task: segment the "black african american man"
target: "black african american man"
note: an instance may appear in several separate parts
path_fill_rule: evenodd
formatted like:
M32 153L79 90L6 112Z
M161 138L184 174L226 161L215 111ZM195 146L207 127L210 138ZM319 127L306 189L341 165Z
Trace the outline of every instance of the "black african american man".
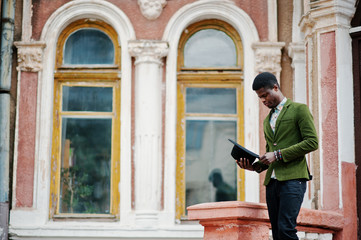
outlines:
M296 221L301 207L306 189L306 181L311 179L308 168L305 155L310 152L315 151L318 147L318 140L312 116L307 105L294 102L284 96L274 75L265 71L255 77L252 87L264 105L271 109L270 112L263 122L264 133L266 142L266 153L260 157L260 161L252 166L247 159L240 159L236 161L239 167L252 171L261 172L267 168L267 171L264 182L266 189L266 199L272 230L273 240L284 240L297 239Z

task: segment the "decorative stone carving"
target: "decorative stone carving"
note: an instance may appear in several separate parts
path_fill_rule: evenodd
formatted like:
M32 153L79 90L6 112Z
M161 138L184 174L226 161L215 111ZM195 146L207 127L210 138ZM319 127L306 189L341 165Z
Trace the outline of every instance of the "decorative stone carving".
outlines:
M154 20L159 17L162 12L163 9L167 3L166 0L138 0L138 4L140 7L142 15L148 19L149 20Z
M273 73L277 78L278 79L280 78L281 66L281 49L285 46L285 42L261 42L257 43L254 43L252 46L255 51L255 69L257 73L263 72L267 71Z
M43 50L45 47L45 43L41 42L16 42L14 43L18 50L18 63L17 70L20 71L26 71L37 72L42 70L42 62Z
M161 58L165 57L168 53L168 43L164 41L139 40L134 40L136 41L131 41L129 42L129 46L128 48L131 55L132 56L136 57L135 65L141 62L149 62L156 63L160 65L163 65Z

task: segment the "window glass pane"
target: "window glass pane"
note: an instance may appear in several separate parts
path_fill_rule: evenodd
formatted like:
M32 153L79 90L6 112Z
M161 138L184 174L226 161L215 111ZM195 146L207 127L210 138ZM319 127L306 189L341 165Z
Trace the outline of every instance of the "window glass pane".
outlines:
M62 107L63 111L89 111L108 112L112 112L113 93L113 89L110 87L85 87L73 86L71 87L67 86L63 86L63 96Z
M186 88L186 113L209 113L232 114L236 114L237 111L236 106L237 106L236 89L234 88Z
M236 139L236 121L191 120L186 120L186 206L207 202L237 200L237 182L236 164L230 154L232 147L227 138Z
M63 118L62 123L62 135L61 142L62 144L61 165L60 204L59 213L104 213L108 214L110 211L110 186L111 164L111 135L112 119L90 119L68 118Z
M201 30L191 36L185 45L184 50L184 66L187 67L197 68L198 67L237 67L237 54L235 45L233 41L227 34L222 31L217 30L213 29L204 29L206 30Z
M98 30L94 29L84 29L77 31L70 35L66 42L64 50L64 64L114 64L114 47L112 42L110 38L104 33Z

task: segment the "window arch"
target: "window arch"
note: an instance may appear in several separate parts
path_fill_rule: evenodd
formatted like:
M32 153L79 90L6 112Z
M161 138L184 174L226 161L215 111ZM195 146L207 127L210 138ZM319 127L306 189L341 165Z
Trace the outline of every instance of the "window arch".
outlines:
M118 188L120 176L120 80L120 49L116 32L107 24L101 21L83 19L75 22L66 27L58 38L54 83L53 132L51 170L50 217L95 217L114 218L119 215L119 192Z
M219 20L205 20L186 27L180 39L178 48L177 111L177 135L176 218L181 219L186 216L186 207L197 203L214 201L239 200L244 200L245 196L244 187L244 171L237 169L234 161L230 155L230 151L233 145L228 142L228 138L234 139L243 144L244 139L243 128L243 49L241 40L237 32L231 25Z
M95 28L84 28L76 31L71 34L67 39L64 48L64 55L63 64L67 65L80 64L114 64L114 46L110 38L103 32Z
M229 24L215 20L206 20L190 26L184 32L180 40L179 47L179 56L178 70L234 70L238 71L242 70L243 64L243 51L240 37L234 28Z

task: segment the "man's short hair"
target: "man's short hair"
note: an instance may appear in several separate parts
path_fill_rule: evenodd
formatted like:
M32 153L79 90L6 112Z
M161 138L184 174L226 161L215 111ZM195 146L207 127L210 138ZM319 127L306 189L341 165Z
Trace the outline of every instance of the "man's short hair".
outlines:
M263 73L258 74L255 78L253 82L252 88L254 91L258 90L262 88L267 89L271 89L273 88L275 84L279 87L278 81L277 80L275 76L271 73L267 72L263 72Z

